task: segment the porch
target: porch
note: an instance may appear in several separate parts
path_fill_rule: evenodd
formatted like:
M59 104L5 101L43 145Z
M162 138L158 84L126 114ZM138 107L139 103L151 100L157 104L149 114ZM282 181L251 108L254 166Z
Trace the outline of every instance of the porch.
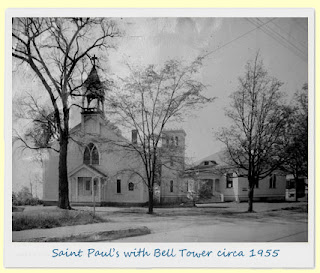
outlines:
M105 201L105 187L106 183L107 175L103 173L95 168L89 165L83 164L69 173L69 199L72 205L82 205L89 206L94 204L98 206Z

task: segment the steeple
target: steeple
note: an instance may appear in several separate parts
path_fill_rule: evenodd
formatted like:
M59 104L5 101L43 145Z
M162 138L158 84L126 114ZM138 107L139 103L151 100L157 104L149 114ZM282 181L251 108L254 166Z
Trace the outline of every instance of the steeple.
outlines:
M104 109L105 89L104 85L101 81L98 74L96 67L96 62L97 58L95 55L91 58L92 64L92 68L86 80L84 81L83 86L82 108L81 117L81 125L83 133L93 133L100 134L100 125L104 116ZM88 124L89 120L94 120L94 126L92 123L89 130Z
M95 55L91 58L92 62L92 68L88 76L83 85L84 89L84 93L82 102L82 106L83 112L89 113L93 113L100 112L104 115L104 101L105 95L104 86L102 82L100 80L98 73L96 69L96 62L97 58Z

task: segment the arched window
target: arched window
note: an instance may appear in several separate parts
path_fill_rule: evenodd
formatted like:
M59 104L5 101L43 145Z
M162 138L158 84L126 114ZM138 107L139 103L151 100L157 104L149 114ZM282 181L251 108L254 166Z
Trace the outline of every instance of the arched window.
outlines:
M84 164L90 164L90 152L89 147L87 147L85 148L84 157Z
M128 185L128 189L129 191L133 191L134 189L134 183L133 182L129 182Z
M99 164L99 154L97 148L94 146L91 152L91 160L92 164Z
M97 147L92 143L91 143L85 148L83 160L84 164L93 165L98 165L99 163L99 153Z

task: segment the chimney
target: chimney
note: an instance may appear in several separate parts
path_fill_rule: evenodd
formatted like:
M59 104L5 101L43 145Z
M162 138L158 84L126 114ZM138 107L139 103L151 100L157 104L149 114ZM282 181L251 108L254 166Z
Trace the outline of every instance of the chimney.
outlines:
M132 144L137 144L137 130L135 129L133 130L132 131Z

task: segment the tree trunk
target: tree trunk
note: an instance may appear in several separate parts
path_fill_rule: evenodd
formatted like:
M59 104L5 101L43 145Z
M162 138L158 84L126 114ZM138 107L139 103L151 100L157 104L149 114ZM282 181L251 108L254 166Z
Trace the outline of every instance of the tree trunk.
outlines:
M249 186L248 199L248 212L253 212L253 204L254 188L254 184L255 186L254 180L253 182L249 182Z
M60 139L60 143L59 162L59 196L58 207L64 209L71 209L69 202L69 195L68 182L67 161L67 160L68 138L62 135Z
M149 195L148 210L148 214L153 214L153 204L154 206L153 197L153 188L149 188Z

